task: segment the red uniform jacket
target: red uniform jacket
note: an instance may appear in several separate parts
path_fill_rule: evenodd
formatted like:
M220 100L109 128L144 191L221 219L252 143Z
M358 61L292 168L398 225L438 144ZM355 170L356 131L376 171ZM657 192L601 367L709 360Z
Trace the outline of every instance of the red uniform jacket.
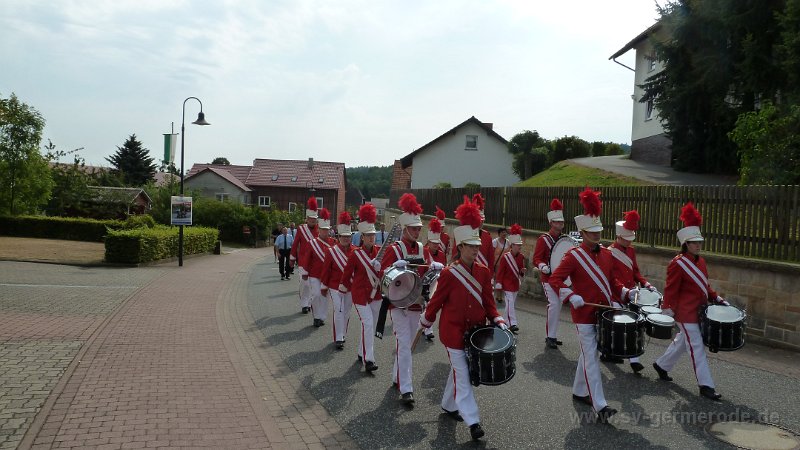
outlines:
M444 231L442 231L440 235L440 250L444 252L446 257L446 254L450 246L450 236Z
M699 323L699 308L708 302L719 302L718 295L709 285L705 260L699 256L695 258L688 253L676 256L669 264L667 270L667 276L662 303L662 309L672 309L674 313L674 318L677 322L686 323Z
M318 237L319 233L319 228L315 227L309 231L308 224L303 224L297 229L290 252L290 260L296 260L299 267L304 267L301 262L303 255L309 251L308 236Z
M355 304L366 305L371 302L381 299L380 290L376 288L372 283L369 273L371 273L376 284L380 284L380 274L371 267L370 261L376 257L379 249L375 245L368 253L364 248L354 247L348 257L347 263L341 277L341 285L347 290L352 292L352 299Z
M521 278L525 275L520 271L525 267L524 264L525 258L521 252L515 256L510 252L506 252L501 257L499 262L496 277L496 283L501 283L503 291L515 292L519 291ZM516 270L513 265L512 261L516 261Z
M495 323L505 322L498 312L494 300L491 282L492 274L487 267L477 262L473 263L472 268L463 266L475 279L479 284L477 291L481 298L480 303L460 280L454 274L456 265L462 265L458 259L450 266L443 269L438 279L438 286L426 309L421 321L426 326L431 326L435 322L438 311L442 311L439 327L440 340L446 347L456 349L464 349L465 333L475 326L485 325L487 321Z
M347 262L348 258L354 247L349 245L345 249L337 244L326 251L325 259L323 262L321 281L322 288L337 289L341 281L341 277Z
M321 279L325 255L330 247L336 244L336 240L330 237L329 237L324 240L322 238L318 238L314 241L308 243L309 251L301 255L300 262L301 266L308 271L310 277Z
M608 247L614 257L614 265L613 269L615 276L626 288L630 289L634 287L637 282L643 286L647 284L647 280L641 275L637 262L634 248L630 245L626 248L615 242ZM621 254L615 252L617 251L621 252Z
M382 271L381 274L382 277L388 267L392 266L394 262L401 259L405 259L401 244L407 249L406 255L412 257L419 254L419 249L422 249L422 258L425 264L429 264L432 260L430 253L426 247L415 241L410 241L404 237L402 240L394 242L385 252L382 259L381 264ZM416 270L421 279L429 268L426 267L419 267ZM422 309L422 306L418 304L413 304L406 309L418 311ZM391 309L395 307L390 304L389 307Z
M533 264L536 268L541 270L541 265L543 264L549 266L550 262L552 247L560 236L553 236L550 232L542 235L537 239L533 257ZM543 283L547 283L550 277L548 274L540 273L540 278Z
M440 263L444 265L447 265L446 258L446 253L440 249L435 253L430 253L432 260Z
M557 294L566 302L575 294L579 295L588 303L611 305L603 291L606 288L611 301L617 301L626 295L628 290L613 276L613 257L608 249L601 246L599 252L593 252L585 240L581 246L569 250L559 265L558 269L550 276L549 282ZM571 308L573 322L577 324L593 324L597 322L596 313L598 308L586 305L580 308ZM606 285L598 275L593 266L597 266L609 284ZM592 274L604 285L603 290L593 279ZM564 280L569 277L572 283L571 288L564 284Z

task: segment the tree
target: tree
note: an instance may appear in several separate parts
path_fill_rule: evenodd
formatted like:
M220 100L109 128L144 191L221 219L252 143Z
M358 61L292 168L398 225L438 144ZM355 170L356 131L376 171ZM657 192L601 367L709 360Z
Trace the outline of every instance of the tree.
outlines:
M593 157L604 156L606 155L606 143L598 141L596 141L591 143L591 154Z
M354 187L360 190L363 196L368 199L373 197L384 198L388 198L391 188L392 166L362 166L358 167L346 168L346 175L348 187Z
M587 157L591 155L591 145L586 141L575 136L564 136L554 141L553 148L553 163L568 159Z
M800 183L800 136L797 132L800 128L800 105L792 105L787 115L769 102L759 112L749 112L740 116L734 129L730 134L731 139L738 145L741 158L740 184L792 185Z
M525 130L515 135L507 144L508 151L515 157L512 163L512 169L517 176L522 180L529 178L535 173L533 169L534 162L533 155L534 148L547 148L548 141L540 136L537 131Z
M480 190L481 189L481 185L478 183L473 182L469 182L464 185L465 190L466 189Z
M452 188L452 184L448 182L438 182L432 186L432 188L437 189L450 189Z
M46 161L38 150L45 121L36 109L22 102L12 93L9 99L0 97L0 210L13 214L34 212L48 200L52 186L52 182Z
M211 164L220 165L230 165L230 163L228 159L224 157L216 157L211 163Z
M614 155L620 155L624 154L623 147L619 144L611 142L607 142L606 145L605 153L607 156Z
M112 173L120 176L128 186L141 186L153 179L156 169L153 158L149 156L149 150L143 147L141 142L137 140L135 134L131 134L122 147L117 147L117 152L106 160L113 165Z
M61 216L83 216L82 201L86 199L89 193L88 185L92 184L92 179L85 171L85 160L77 154L82 148L69 151L57 150L52 141L48 140L48 144L44 147L46 151L45 157L50 163L50 171L54 184L51 196L46 208L48 215ZM59 159L68 155L74 155L72 164L61 163Z

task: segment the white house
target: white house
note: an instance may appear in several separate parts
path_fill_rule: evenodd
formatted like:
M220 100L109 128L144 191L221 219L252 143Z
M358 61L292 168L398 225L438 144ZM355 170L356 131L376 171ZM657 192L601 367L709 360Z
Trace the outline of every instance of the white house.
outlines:
M653 44L654 40L662 41L667 38L667 33L660 23L656 23L641 33L612 55L609 59L634 72L634 81L633 92L631 96L633 108L632 123L632 134L631 159L639 161L663 165L671 165L671 140L665 136L663 127L652 101L641 103L644 92L640 86L651 76L663 70L663 64L658 60ZM635 68L630 67L616 60L632 49L635 50Z
M507 150L507 141L493 130L493 124L481 122L473 116L399 160L403 169L411 168L411 189L430 188L439 183L449 183L453 187L462 187L468 183L476 183L484 187L505 186L515 184L518 180L512 169L513 155Z

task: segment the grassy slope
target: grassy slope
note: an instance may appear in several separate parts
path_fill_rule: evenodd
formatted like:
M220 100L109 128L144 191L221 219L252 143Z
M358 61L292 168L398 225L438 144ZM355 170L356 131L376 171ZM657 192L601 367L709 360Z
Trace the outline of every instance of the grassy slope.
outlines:
M576 187L590 186L594 187L617 186L634 186L651 184L641 180L601 170L583 166L564 161L558 163L530 178L515 185L517 187L573 186Z

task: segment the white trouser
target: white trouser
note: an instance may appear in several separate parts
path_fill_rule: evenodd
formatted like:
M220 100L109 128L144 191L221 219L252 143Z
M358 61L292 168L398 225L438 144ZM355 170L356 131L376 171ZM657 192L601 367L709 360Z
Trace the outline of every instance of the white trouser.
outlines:
M381 304L381 300L375 300L366 305L354 304L355 308L361 322L361 330L359 338L359 342L356 350L358 356L362 358L362 363L366 365L366 361L370 361L375 362L374 349L374 344L375 322L379 315Z
M413 392L413 383L411 345L419 325L420 311L410 311L397 308L390 309L393 330L396 340L396 351L395 360L393 368L393 382L398 383L400 393Z
M344 293L334 289L329 289L329 294L333 304L333 337L334 341L345 341L352 305L352 295L350 292Z
M603 391L600 367L599 364L599 354L597 350L597 332L594 324L576 324L577 333L579 338L580 350L573 387L573 394L583 397L590 395L595 411L599 411L608 405L607 404Z
M301 275L299 278L299 302L301 308L310 307L311 296L310 283L309 279L304 280ZM301 268L298 269L301 274L306 272Z
M441 407L448 411L458 411L468 426L470 426L480 421L478 408L470 381L469 372L465 351L460 349L446 348L451 367L442 398Z
M503 291L504 297L506 304L506 314L509 326L514 325L518 325L515 309L515 304L517 297L518 292Z
M557 338L557 334L558 330L562 304L559 297L549 283L542 283L543 289L548 302L547 310L546 333L547 338Z
M311 294L311 300L310 302L314 319L325 320L327 317L329 303L327 297L323 297L321 293L321 279L309 277L309 282Z
M699 386L707 386L715 388L709 367L699 326L697 323L684 323L676 322L680 330L665 352L656 362L661 368L667 371L671 370L683 354L688 351L692 362L692 366Z

